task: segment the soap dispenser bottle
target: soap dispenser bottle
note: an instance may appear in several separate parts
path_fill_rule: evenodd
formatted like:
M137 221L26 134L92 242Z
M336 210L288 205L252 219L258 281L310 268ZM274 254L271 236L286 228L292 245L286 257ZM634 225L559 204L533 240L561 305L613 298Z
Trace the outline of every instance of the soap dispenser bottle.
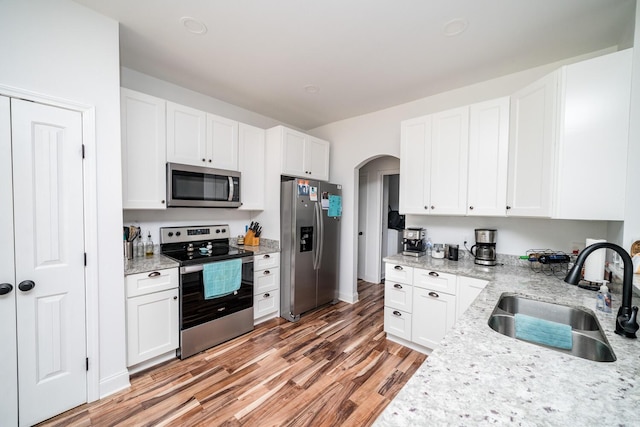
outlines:
M597 295L596 305L596 309L602 311L606 313L611 313L612 311L611 293L610 293L607 285L608 281L604 280Z

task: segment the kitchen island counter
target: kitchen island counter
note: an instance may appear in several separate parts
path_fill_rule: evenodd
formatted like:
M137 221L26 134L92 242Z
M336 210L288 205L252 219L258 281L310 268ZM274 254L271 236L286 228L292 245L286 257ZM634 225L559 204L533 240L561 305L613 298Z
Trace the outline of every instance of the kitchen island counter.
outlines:
M640 406L640 341L621 337L615 334L615 314L607 314L594 310L596 293L564 283L562 278L533 272L525 263L487 267L476 266L469 258L458 262L395 255L385 258L386 262L484 279L490 282L470 307L459 319L432 353L375 422L374 426L443 425L503 425L508 424L530 426L549 425L640 425L638 410ZM583 307L594 311L617 357L615 362L593 362L504 336L492 330L487 322L502 292L513 292L537 299ZM621 299L619 294L613 294L613 313L617 312Z

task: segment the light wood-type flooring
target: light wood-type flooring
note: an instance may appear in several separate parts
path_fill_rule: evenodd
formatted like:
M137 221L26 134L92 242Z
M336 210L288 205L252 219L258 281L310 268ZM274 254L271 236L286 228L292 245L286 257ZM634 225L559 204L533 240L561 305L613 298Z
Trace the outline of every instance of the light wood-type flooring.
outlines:
M131 388L98 401L78 407L39 425L46 426L293 426L366 426L371 424L427 357L422 354L386 340L383 328L383 301L384 285L359 281L358 286L360 301L355 304L339 303L302 316L300 322L292 323L280 318L260 324L251 332L182 361L177 359L132 376Z

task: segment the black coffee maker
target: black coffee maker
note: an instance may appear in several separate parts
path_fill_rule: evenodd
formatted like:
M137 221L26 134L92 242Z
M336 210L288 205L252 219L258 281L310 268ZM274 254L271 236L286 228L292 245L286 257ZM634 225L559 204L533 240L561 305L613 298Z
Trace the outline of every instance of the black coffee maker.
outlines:
M405 255L414 256L418 257L426 254L426 229L422 228L408 228L403 230L403 250L402 254Z
M475 237L476 243L470 250L475 259L475 264L489 266L496 266L496 245L497 229L475 229Z

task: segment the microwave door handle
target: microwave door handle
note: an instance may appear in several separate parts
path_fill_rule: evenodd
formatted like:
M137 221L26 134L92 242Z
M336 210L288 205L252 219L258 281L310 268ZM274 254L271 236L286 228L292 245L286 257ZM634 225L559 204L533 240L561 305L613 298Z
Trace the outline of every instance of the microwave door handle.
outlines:
M234 194L235 190L233 179L230 175L228 178L229 186L229 192L228 201L233 201Z

